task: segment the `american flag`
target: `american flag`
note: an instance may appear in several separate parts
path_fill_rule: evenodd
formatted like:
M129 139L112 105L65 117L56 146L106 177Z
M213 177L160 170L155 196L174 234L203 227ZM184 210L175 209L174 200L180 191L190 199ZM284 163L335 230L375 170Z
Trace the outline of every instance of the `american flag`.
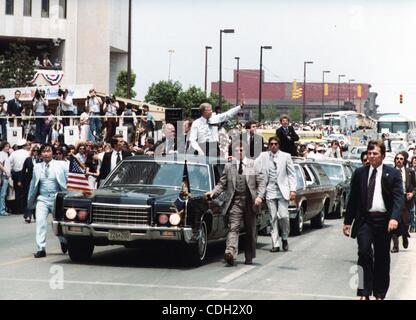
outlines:
M84 193L90 194L92 193L92 189L89 184L88 180L85 174L86 170L82 167L84 166L79 163L78 159L71 155L70 160L70 165L69 172L67 189L71 191L80 191Z

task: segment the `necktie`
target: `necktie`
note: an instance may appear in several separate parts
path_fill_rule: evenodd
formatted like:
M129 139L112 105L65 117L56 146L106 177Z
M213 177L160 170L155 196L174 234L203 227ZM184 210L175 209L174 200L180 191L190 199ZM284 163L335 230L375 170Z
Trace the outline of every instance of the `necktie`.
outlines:
M121 161L120 151L119 153L118 151L117 156L117 162L115 163L119 164Z
M45 178L48 179L49 175L49 163L46 163L45 166Z
M250 138L250 157L252 157L253 159L254 155L254 135L251 135Z
M239 163L239 168L238 172L241 176L243 173L243 164L241 160Z
M377 171L378 170L374 169L370 178L370 179L367 190L367 209L369 210L371 209L373 205L373 201L375 188Z

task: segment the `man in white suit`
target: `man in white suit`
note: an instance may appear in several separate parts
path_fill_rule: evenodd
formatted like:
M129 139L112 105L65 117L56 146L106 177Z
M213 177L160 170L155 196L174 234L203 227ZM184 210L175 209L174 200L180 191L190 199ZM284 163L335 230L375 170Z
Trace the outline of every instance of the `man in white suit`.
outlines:
M56 161L52 159L53 153L51 145L44 145L40 150L43 162L35 165L28 196L28 209L36 209L36 232L37 252L34 257L37 258L42 258L46 257L46 245L47 225L48 215L54 211L54 203L56 192L65 191L67 187L67 180L69 169L67 162L63 161ZM67 250L65 238L60 238L61 248L65 254Z
M288 239L290 231L290 221L288 208L289 202L296 199L296 179L294 165L290 154L280 151L280 142L278 137L273 137L269 139L269 151L262 153L256 161L256 169L262 173L266 184L265 195L259 192L259 197L266 198L268 208L271 215L272 239L272 247L271 252L280 252L279 229L279 225L282 231L282 244L284 252L289 250Z

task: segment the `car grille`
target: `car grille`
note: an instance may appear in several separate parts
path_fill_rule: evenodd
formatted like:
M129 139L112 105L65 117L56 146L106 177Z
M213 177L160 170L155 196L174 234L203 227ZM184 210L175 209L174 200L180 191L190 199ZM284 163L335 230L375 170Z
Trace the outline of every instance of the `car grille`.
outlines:
M125 225L135 226L142 225L150 225L150 206L139 206L119 205L93 204L92 209L92 222L100 224Z

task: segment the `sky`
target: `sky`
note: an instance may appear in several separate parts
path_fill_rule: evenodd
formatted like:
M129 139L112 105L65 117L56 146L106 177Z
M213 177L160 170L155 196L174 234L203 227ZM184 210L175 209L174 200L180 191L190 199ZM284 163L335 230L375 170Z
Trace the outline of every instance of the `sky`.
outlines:
M357 82L372 84L372 92L378 92L377 102L380 106L379 112L398 112L416 116L416 1L408 0L389 1L385 0L350 1L310 0L209 0L133 0L133 29L132 66L137 75L136 86L137 98L143 100L150 85L168 79L171 57L171 79L182 83L184 90L193 85L204 88L205 45L214 47L209 53L208 72L208 84L219 80L219 41L221 29L235 29L235 34L223 34L223 81L232 81L236 62L234 57L240 56L240 69L259 69L260 45L274 46L272 50L264 51L263 62L266 75L265 81L286 82L303 81L303 61L314 61L307 69L307 80L313 82L322 82L322 70L332 71L326 78L329 82L338 82L338 74L346 74L346 81L353 79ZM404 103L399 105L399 95L403 93Z

